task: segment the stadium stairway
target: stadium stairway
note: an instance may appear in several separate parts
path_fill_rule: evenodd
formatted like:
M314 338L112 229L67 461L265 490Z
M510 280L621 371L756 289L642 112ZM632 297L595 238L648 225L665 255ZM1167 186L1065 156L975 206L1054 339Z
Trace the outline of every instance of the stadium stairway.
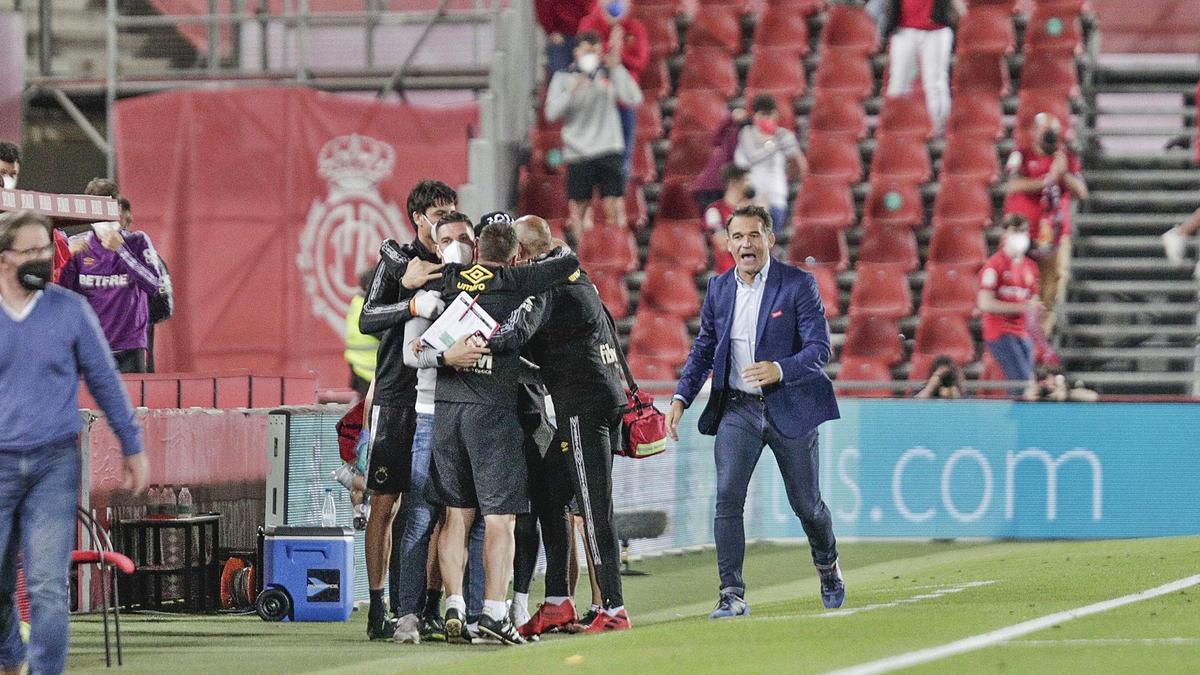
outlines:
M1090 195L1076 215L1073 274L1059 319L1061 332L1060 355L1069 373L1108 395L1200 395L1200 358L1197 292L1200 288L1193 263L1174 267L1165 260L1160 235L1200 206L1200 172L1196 171L1193 150L1163 150L1167 141L1182 134L1196 135L1196 88L1200 67L1193 57L1108 56L1097 61L1091 91L1084 85L1089 117L1084 134L1088 150L1084 164Z

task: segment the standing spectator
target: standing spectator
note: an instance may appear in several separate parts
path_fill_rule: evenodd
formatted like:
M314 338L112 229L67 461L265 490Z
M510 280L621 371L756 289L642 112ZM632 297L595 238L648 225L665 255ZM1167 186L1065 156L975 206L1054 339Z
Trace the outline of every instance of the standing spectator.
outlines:
M789 164L796 174L805 173L807 167L794 132L778 125L778 112L775 98L767 93L755 97L752 104L753 124L745 127L740 132L734 158L736 165L749 171L749 183L755 190L758 199L766 200L776 235L783 230L787 218L788 190L788 170Z
M374 275L374 268L361 271L358 279L361 292L351 298L347 313L344 334L346 346L344 357L350 367L351 373L350 385L358 394L360 398L365 398L375 373L379 339L372 335L365 334L359 330L359 320L368 290Z
M748 114L744 108L739 107L730 112L713 134L712 141L712 148L708 162L705 167L692 182L692 193L699 209L702 213L712 201L719 200L724 193L725 186L722 179L722 169L734 161L734 155L741 127L748 122Z
M1010 213L1004 217L1000 249L987 262L982 270L977 302L982 313L983 339L1008 381L1032 381L1034 364L1032 345L1026 323L1026 317L1032 306L1036 306L1039 273L1037 264L1025 256L1030 244L1028 221L1022 214ZM1023 388L1016 388L1012 394L1020 395Z
M599 35L604 55L615 51L635 83L640 83L642 73L649 63L649 39L647 30L642 22L629 13L630 0L607 0L602 6L598 5L580 24L579 32L594 31ZM636 108L641 102L640 96L636 102L619 101L619 112L625 148L624 152L623 173L626 181L630 175L632 154L636 136L637 117Z
M580 23L595 7L595 0L535 0L535 10L538 21L545 33L547 42L546 46L547 68L549 76L570 67Z
M125 373L146 373L149 317L148 299L159 292L158 255L145 233L124 231L124 224L132 220L118 222L94 224L92 231L79 236L86 246L66 263L60 275L60 284L85 296L97 314L120 372ZM86 194L118 197L116 184L107 179L93 179L85 190Z
M117 376L94 313L81 298L49 283L53 249L50 220L26 210L0 216L0 344L4 344L4 359L0 360L0 543L0 665L6 673L20 673L28 660L29 673L62 673L66 667L69 623L68 573L76 529L75 525L82 461L76 440L81 428L77 396L81 375L103 410L122 447L124 487L139 494L146 486L148 468L141 433L125 390ZM22 638L15 599L18 551L24 555L22 563L31 610L31 630L27 647Z
M890 35L888 97L901 96L909 93L919 68L925 92L927 109L936 130L940 135L950 111L949 73L954 36L952 26L966 11L964 0L892 0L885 35Z
M729 252L726 227L735 210L748 204L755 195L754 189L748 184L748 171L733 164L728 164L720 171L725 190L722 197L708 205L704 212L705 224L709 231L710 246L714 257L714 272L721 274L735 266L733 255Z
M1042 304L1041 330L1047 336L1051 335L1055 322L1054 307L1057 299L1063 296L1068 277L1071 251L1071 197L1086 199L1088 192L1078 156L1064 145L1062 137L1062 122L1055 116L1045 112L1035 115L1031 143L1014 151L1008 159L1006 168L1008 176L1007 194L1003 210L1007 213L1020 213L1030 223L1032 244L1029 256L1036 260L1041 276L1040 296Z
M581 229L591 227L589 212L594 188L599 188L609 226L625 223L623 203L625 180L623 168L623 143L618 103L636 106L642 101L642 93L615 51L605 54L602 64L600 38L594 31L580 34L575 51L575 63L569 70L556 73L551 81L545 105L545 116L549 121L565 120L562 136L567 167L566 181L570 210L567 238L572 247L576 246Z
M0 141L0 183L0 187L7 189L16 189L19 181L21 154L18 145L5 141ZM53 229L53 236L55 251L52 263L53 282L58 283L62 268L69 259L81 246L73 250L66 236L59 229Z
M146 358L146 373L156 373L154 358L155 326L173 316L175 309L173 287L170 275L165 262L155 248L159 278L159 287L157 292L149 296L147 303L148 309L147 351ZM124 197L119 197L118 201L121 212L120 221L123 229L127 231L132 229L133 221L131 203ZM87 245L81 240L76 242L75 246L81 249Z

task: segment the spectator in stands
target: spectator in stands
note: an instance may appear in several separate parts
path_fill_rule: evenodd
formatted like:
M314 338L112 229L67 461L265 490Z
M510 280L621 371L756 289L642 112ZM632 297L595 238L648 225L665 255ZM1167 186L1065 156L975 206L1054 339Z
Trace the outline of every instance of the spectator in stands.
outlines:
M703 212L709 204L721 198L725 190L722 172L725 166L733 163L740 130L748 121L748 114L744 108L739 107L731 111L714 133L712 139L712 150L707 164L692 182L692 193L699 211Z
M19 179L21 159L20 148L15 144L5 141L0 141L0 187L7 189L16 189ZM53 282L58 283L62 268L73 253L82 249L78 247L74 250L63 232L55 228L53 232L55 251L52 263Z
M1026 256L1030 243L1028 220L1022 215L1015 212L1005 216L1002 222L1003 231L999 249L987 262L981 272L980 288L977 301L982 315L983 339L1008 381L1032 381L1034 364L1032 346L1026 323L1027 312L1038 303L1038 265ZM1020 395L1024 387L1014 390L1013 395Z
M1036 381L1027 388L1023 396L1024 400L1030 401L1083 402L1095 402L1100 398L1096 391L1086 388L1082 382L1077 382L1069 386L1061 366L1055 365L1045 365L1038 368Z
M535 10L538 21L546 35L546 44L547 70L551 78L554 73L568 69L572 62L576 38L582 19L591 13L597 0L535 0Z
M710 233L709 239L714 258L714 272L721 274L735 266L733 255L728 251L728 238L726 232L726 226L736 209L748 205L755 195L754 188L748 184L748 171L733 164L728 164L721 170L721 176L725 189L723 197L710 203L704 212L705 223Z
M367 292L374 274L374 269L370 268L360 272L358 279L361 293L355 295L350 301L347 313L344 334L346 346L344 357L350 367L351 374L350 385L358 394L360 398L365 398L370 385L374 378L379 340L375 336L362 333L359 329L359 320Z
M148 298L148 317L149 321L147 339L146 372L151 373L156 372L154 358L155 326L173 316L175 307L172 281L165 262L155 248L159 278L159 290ZM123 230L128 231L132 229L133 221L131 204L127 198L121 196L118 200L121 212L120 220ZM82 248L86 246L86 242L80 240L75 242L75 246Z
M937 357L932 364L932 372L924 388L915 395L915 399L958 399L964 396L961 388L962 374L958 366L950 357L942 355Z
M940 134L949 115L951 100L949 79L954 33L951 27L966 11L964 0L891 0L885 36L890 36L889 57L889 75L887 97L907 95L919 70L925 92L927 109L936 131Z
M1064 145L1062 134L1062 122L1054 115L1044 112L1035 115L1031 143L1026 147L1017 148L1008 158L1006 169L1008 175L1007 194L1004 206L1005 213L1019 213L1027 219L1031 226L1032 247L1029 254L1037 263L1041 277L1040 295L1042 306L1041 330L1046 336L1051 335L1055 320L1054 307L1058 298L1063 296L1068 277L1071 251L1071 198L1086 199L1088 192L1078 156Z
M1183 223L1170 229L1161 236L1165 254L1169 262L1177 265L1185 263L1187 241L1187 237L1194 237L1200 229L1200 209L1196 209ZM1195 277L1200 279L1200 260L1195 267Z
M776 235L783 230L787 217L789 166L797 175L806 172L807 166L794 133L778 125L778 112L775 98L767 93L755 97L752 104L753 124L747 126L740 131L734 157L736 165L749 171L749 183L755 190L758 199L764 200L768 207Z
M567 166L566 181L570 210L566 237L572 248L576 247L581 229L591 226L590 207L594 189L598 188L603 201L608 225L615 226L625 223L623 203L625 184L622 135L618 103L636 107L642 100L642 93L616 51L610 51L601 59L600 36L593 32L579 34L574 64L569 70L556 73L551 80L545 106L545 116L550 121L565 120L562 133L564 160Z
M619 53L621 62L627 70L635 83L640 83L642 73L649 63L649 39L647 30L642 22L630 14L630 0L607 0L602 4L598 4L593 11L580 22L579 32L593 31L599 35L605 56L611 52ZM624 153L623 174L627 181L630 174L632 154L635 142L637 121L636 110L641 98L636 102L619 101L619 111L625 148Z

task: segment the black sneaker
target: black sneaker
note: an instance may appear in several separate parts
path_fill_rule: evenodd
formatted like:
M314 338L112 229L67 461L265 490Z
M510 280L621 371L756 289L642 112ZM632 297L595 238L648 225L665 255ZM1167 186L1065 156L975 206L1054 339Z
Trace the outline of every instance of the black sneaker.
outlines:
M461 612L454 608L447 609L444 621L444 629L447 642L455 644L470 644L470 637L467 631L466 623Z
M576 621L563 628L564 632L573 634L582 633L586 631L597 617L599 613L595 607L591 607L587 613Z
M426 614L421 617L418 629L421 641L440 642L445 642L447 638L445 623L442 617L436 614Z
M385 614L381 614L377 617L371 617L369 614L368 621L367 632L369 640L391 640L394 635L396 627L396 619Z
M525 644L525 640L519 635L516 628L507 617L500 620L496 620L485 614L479 620L478 624L480 633L495 639L506 645L516 645Z

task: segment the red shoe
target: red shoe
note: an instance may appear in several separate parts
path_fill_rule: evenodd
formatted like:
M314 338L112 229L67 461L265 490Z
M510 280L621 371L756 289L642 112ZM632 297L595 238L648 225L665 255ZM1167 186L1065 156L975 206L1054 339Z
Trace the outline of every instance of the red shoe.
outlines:
M631 628L631 624L626 611L622 609L616 615L612 615L602 612L595 618L585 631L585 633L599 633L613 631L627 630Z
M564 629L575 622L576 616L572 600L567 600L557 605L545 603L540 604L537 610L526 623L518 628L520 635L527 639L540 634Z

